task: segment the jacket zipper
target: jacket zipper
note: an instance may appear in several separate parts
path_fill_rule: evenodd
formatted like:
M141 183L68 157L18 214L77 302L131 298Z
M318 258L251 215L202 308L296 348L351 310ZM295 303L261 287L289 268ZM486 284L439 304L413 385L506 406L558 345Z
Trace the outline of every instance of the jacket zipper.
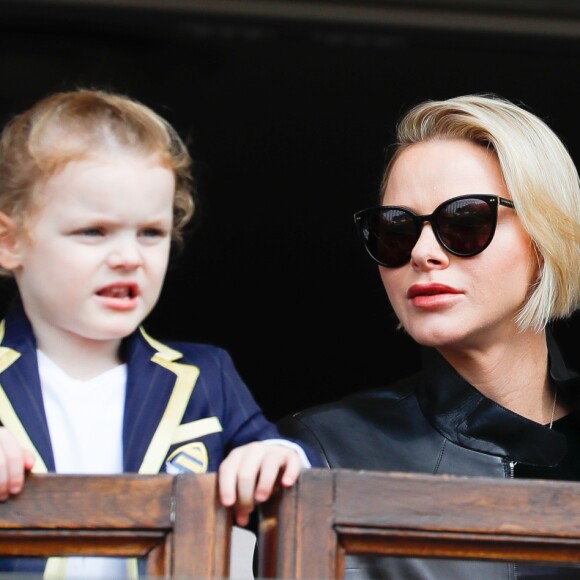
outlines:
M511 480L515 479L515 466L517 465L517 461L511 460L508 463L509 472L508 475ZM515 562L513 564L514 577L516 580L519 576L518 564L519 563Z

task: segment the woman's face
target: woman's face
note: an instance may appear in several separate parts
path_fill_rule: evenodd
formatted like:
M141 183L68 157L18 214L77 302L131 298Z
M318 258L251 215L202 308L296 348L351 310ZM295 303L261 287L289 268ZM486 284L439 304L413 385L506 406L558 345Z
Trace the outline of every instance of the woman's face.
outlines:
M389 299L405 330L420 344L452 351L482 348L511 340L518 331L513 319L527 298L538 271L537 262L532 243L512 208L500 206L494 238L484 252L465 259L451 254L436 241L430 222L425 222L419 239L413 249L410 262L396 268L380 268L380 274ZM441 203L453 197L471 194L492 194L510 199L496 155L485 148L465 140L436 140L413 145L403 151L393 165L382 200L383 204L405 206L420 215L429 214Z

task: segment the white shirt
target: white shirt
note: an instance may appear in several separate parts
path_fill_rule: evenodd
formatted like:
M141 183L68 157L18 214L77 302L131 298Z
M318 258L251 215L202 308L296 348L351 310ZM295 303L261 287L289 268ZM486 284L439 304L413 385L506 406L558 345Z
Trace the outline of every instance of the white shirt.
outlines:
M120 365L86 381L73 379L39 349L37 353L41 387L55 462L56 472L64 474L114 474L123 472L122 432L127 371L127 365ZM126 578L126 561L121 558L89 557L73 557L67 559L67 578Z

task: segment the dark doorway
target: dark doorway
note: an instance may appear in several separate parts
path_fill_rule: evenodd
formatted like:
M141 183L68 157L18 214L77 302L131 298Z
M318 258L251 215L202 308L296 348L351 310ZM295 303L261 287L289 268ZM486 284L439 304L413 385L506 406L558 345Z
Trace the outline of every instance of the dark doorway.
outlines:
M164 114L189 141L201 204L187 250L176 261L157 309L147 325L155 337L217 343L229 349L241 373L270 418L394 380L418 366L419 351L395 326L376 270L359 246L352 219L353 211L374 203L387 147L400 113L419 101L476 92L493 92L521 103L546 120L564 140L575 159L580 159L580 84L580 37L510 29L462 28L456 16L453 27L430 26L428 21L398 23L275 18L254 15L121 7L112 3L2 2L3 17L0 21L0 55L3 72L0 111L3 122L48 92L80 86L104 87L130 94ZM576 320L557 327L574 367Z

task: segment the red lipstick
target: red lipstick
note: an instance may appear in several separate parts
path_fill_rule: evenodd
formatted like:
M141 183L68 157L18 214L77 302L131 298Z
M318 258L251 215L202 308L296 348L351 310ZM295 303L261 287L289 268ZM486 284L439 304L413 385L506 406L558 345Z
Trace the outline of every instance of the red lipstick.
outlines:
M414 284L408 290L407 297L415 307L424 310L436 310L448 306L456 301L456 296L463 294L460 290L443 284L434 283L428 284Z

